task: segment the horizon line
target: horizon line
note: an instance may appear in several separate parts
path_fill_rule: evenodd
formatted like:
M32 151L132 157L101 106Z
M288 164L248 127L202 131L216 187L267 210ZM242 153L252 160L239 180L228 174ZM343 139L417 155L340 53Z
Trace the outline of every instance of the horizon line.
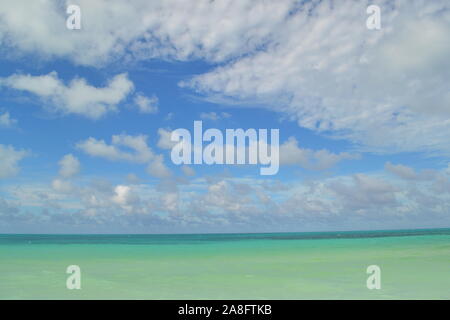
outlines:
M270 232L216 232L194 233L0 233L0 235L226 235L249 234L287 234L302 233L306 234L321 233L337 233L341 232L345 233L358 232L381 232L392 231L390 232L399 231L420 231L443 230L450 230L450 227L438 227L434 228L424 228L402 229L382 229L348 230L314 231L292 231Z

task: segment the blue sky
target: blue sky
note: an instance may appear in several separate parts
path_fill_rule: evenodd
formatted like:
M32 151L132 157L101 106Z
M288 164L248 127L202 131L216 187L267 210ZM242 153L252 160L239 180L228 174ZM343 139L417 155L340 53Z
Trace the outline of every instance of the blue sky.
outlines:
M450 227L450 153L449 30L450 9L446 1L434 1L433 5L419 1L376 2L381 8L382 26L381 30L368 30L366 25L368 1L344 1L338 6L326 1L229 2L224 0L212 3L203 0L185 7L180 1L134 1L130 3L98 1L95 7L87 1L71 1L82 9L81 30L66 29L65 1L9 2L0 9L0 232L42 232L46 233L249 232L305 231ZM177 128L192 130L195 120L202 120L204 128L231 129L280 129L280 170L275 176L260 176L259 166L207 165L176 166L171 162L168 135Z

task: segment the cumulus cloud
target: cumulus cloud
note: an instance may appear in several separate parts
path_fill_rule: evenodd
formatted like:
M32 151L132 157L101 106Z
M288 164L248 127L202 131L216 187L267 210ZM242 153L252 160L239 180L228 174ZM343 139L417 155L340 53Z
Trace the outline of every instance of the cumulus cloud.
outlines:
M114 194L112 197L112 202L118 205L127 212L132 212L133 208L138 204L140 200L138 195L134 192L133 193L132 187L125 185L117 185L114 189Z
M130 191L130 187L128 186L123 185L119 185L115 187L114 192L115 194L112 199L115 202L121 205L124 205L128 203L129 201Z
M158 98L154 95L150 96L152 97L147 97L141 94L137 94L134 99L134 102L140 112L141 113L152 114L157 113L158 109Z
M147 172L151 175L158 178L166 178L171 176L171 172L169 168L164 164L164 159L162 155L157 155L151 162L147 168Z
M375 210L384 210L388 207L394 207L398 204L396 194L397 189L390 183L383 179L369 176L365 174L357 174L352 176L349 182L343 181L335 181L330 183L329 187L340 199L344 211L347 210L350 212L359 213L366 213Z
M19 172L19 168L18 164L23 158L27 156L28 152L24 150L16 150L13 146L0 144L0 179L10 177L15 175Z
M77 143L76 147L89 155L106 159L112 161L123 161L142 164L148 164L147 168L147 172L151 175L158 178L165 178L171 176L171 171L164 163L164 157L161 155L155 154L147 144L147 135L137 135L135 136L122 134L120 135L113 135L112 138L111 144L107 144L104 140L98 140L92 137L78 143ZM129 151L130 148L132 152Z
M315 170L324 170L332 167L342 160L350 160L359 159L361 155L344 152L336 154L325 149L319 150L304 149L299 147L298 142L295 137L291 137L281 145L279 150L280 158L280 165L298 165L306 169Z
M74 186L73 185L69 180L58 178L54 179L53 178L51 185L53 189L54 190L58 192L65 193L69 193L73 191L74 190Z
M25 217L23 207L41 208L43 213L39 216L27 215L28 221L40 221L40 228L50 222L62 222L72 225L88 225L93 227L116 225L123 227L133 225L134 229L142 226L150 230L160 230L164 227L168 231L193 230L197 227L201 230L232 231L278 230L331 229L356 228L365 229L409 227L440 226L450 223L450 179L442 169L430 180L416 180L413 184L395 176L382 174L355 174L299 181L283 182L272 179L269 186L266 179L235 177L213 176L182 181L169 176L170 188L149 184L114 184L106 180L94 180L87 184L78 181L77 185L57 184L51 188L34 184L2 188L2 193L12 200L3 208L10 217L7 222ZM0 212L3 203L0 198Z
M80 172L81 165L79 161L76 157L71 154L67 154L61 158L61 159L58 163L60 167L59 172L59 176L52 180L51 186L53 190L59 193L64 194L69 194L73 193L77 191L77 187L72 183L71 179Z
M171 141L171 137L172 131L167 129L161 128L159 128L158 131L159 138L157 144L158 147L162 149L166 149L168 150L172 149L173 146L176 145L176 142Z
M5 112L1 114L0 115L0 128L9 128L14 126L17 122L17 120L12 118L11 117L9 113L10 112Z
M390 162L385 162L385 170L393 174L402 179L411 181L418 180L431 180L435 178L438 174L436 170L430 169L425 169L419 172L418 172L413 168L405 165L399 164L393 164Z
M31 93L39 97L49 104L49 108L53 111L65 114L75 114L94 119L98 119L106 114L117 110L117 104L124 100L133 89L134 85L128 78L127 74L120 74L110 79L105 87L96 87L88 84L86 80L82 78L76 78L66 84L59 78L56 72L52 72L48 74L38 76L19 74L15 74L5 78L0 78L0 85L14 89Z
M385 165L385 169L390 172L404 179L413 180L417 179L417 174L413 168L404 165L398 164L396 165L389 162L388 161Z
M79 173L80 169L80 163L78 159L71 154L66 154L58 163L60 166L59 175L64 178L69 178Z
M77 143L76 147L89 155L96 157L100 157L112 161L125 161L139 163L145 163L154 158L154 153L148 145L147 142L147 136L143 135L138 135L134 136L123 134L118 135L113 135L112 138L111 144L107 144L104 140L98 140L92 137L78 143ZM129 152L126 148L133 150L133 152Z

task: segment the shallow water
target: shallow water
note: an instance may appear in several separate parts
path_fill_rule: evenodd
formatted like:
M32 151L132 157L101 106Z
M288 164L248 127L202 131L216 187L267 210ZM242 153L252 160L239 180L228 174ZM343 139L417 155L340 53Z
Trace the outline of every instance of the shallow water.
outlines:
M391 231L308 233L193 235L0 235L0 299L450 299L450 229ZM66 285L66 268L70 265L78 265L81 269L81 290L67 290ZM366 286L366 268L370 265L378 265L381 269L381 290L369 290Z

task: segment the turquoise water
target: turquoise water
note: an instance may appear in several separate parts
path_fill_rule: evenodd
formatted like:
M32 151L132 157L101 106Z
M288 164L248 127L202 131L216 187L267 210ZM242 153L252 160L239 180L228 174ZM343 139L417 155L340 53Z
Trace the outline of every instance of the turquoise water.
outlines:
M0 235L0 299L450 299L450 229L309 233L171 235ZM78 265L81 269L81 290L67 290L66 285L66 268L70 265ZM366 268L370 265L378 265L381 269L381 290L369 290L366 286Z

